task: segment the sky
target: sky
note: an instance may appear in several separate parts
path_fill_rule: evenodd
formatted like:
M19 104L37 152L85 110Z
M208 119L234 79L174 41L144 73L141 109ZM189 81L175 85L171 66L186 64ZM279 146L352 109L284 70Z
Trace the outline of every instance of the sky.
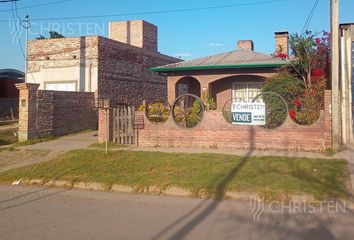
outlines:
M250 39L254 41L256 51L270 54L274 52L275 46L274 31L288 31L293 34L301 32L316 0L178 0L17 0L18 17L23 18L29 14L31 25L29 32L29 39L34 39L40 35L47 36L49 31L54 30L66 36L76 36L95 35L108 36L108 21L117 21L142 19L158 26L158 48L161 53L182 58L188 60L210 55L235 50L237 41ZM25 61L19 43L25 48L25 30L8 19L13 19L11 3L0 3L0 68L11 68L24 70ZM311 20L308 29L318 33L324 30L329 31L330 25L330 0L320 0ZM354 0L340 0L340 23L354 23ZM82 19L62 19L68 17L77 17L79 16L90 16ZM160 11L178 10L183 10L174 12L162 13ZM97 18L91 16L116 15Z

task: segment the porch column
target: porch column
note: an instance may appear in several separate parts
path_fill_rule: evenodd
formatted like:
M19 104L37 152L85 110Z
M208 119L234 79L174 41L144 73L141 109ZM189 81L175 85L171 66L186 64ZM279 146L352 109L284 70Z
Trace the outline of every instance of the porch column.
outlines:
M19 124L18 137L18 141L23 142L21 141L26 141L37 136L37 99L38 89L41 84L27 83L21 83L15 85L19 92Z
M209 83L200 82L201 87L200 88L200 96L202 100L205 103L206 102L208 97L210 97L209 94Z
M175 94L176 88L176 84L178 80L175 79L177 78L169 77L167 79L167 99L170 104L172 104L174 101L176 97Z

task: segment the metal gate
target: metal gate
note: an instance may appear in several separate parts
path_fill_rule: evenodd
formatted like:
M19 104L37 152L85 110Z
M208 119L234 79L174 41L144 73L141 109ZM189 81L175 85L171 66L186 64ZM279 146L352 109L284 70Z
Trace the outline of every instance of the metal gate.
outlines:
M133 106L119 106L115 108L113 108L113 142L117 143L118 144L136 144L136 140L135 121L135 107Z

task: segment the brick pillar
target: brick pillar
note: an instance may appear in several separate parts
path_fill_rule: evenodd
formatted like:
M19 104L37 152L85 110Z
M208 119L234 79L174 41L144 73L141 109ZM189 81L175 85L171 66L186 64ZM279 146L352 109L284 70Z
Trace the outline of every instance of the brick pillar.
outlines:
M26 141L37 136L37 96L38 92L37 91L40 84L26 83L15 84L18 90L19 88L19 122L18 141Z
M108 110L100 109L99 112L98 137L98 142L100 143L104 143L106 140L106 130L107 120L106 122L107 117L109 118L108 125L108 140L111 141L113 140L113 117L112 110Z
M176 97L175 94L176 84L177 80L173 79L170 77L168 77L167 80L167 99L170 104L172 104L174 101Z
M333 147L332 142L332 122L331 105L332 97L331 90L325 90L324 97L324 132L325 144L325 148L331 148Z
M237 42L237 49L241 50L241 49L245 50L254 51L254 44L252 40L241 40Z
M289 56L289 33L286 31L282 32L275 32L276 46L275 53L283 53Z

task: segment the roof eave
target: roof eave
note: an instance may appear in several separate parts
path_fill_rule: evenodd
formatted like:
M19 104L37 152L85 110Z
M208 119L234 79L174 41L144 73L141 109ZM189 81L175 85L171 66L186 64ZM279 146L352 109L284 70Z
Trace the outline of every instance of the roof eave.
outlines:
M226 69L230 69L251 68L273 68L280 67L286 65L285 61L284 63L272 63L252 64L236 64L218 65L214 65L194 66L187 66L167 67L155 67L149 69L156 72L165 72L186 71L199 70Z

